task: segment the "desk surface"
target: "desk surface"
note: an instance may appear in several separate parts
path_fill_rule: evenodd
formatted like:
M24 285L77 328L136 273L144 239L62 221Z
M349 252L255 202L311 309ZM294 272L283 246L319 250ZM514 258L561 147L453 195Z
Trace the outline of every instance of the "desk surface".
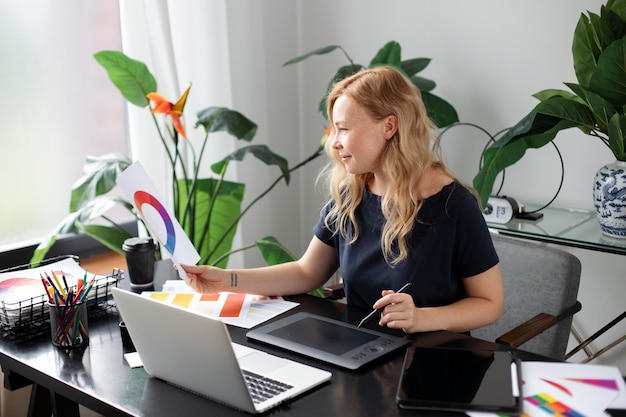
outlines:
M16 342L0 338L0 363L5 372L20 375L66 398L107 416L132 416L213 415L226 416L247 415L149 377L143 368L132 369L125 363L118 325L119 318L116 311L89 320L90 344L86 349L67 354L52 347L47 336ZM322 415L361 416L365 415L388 416L416 414L399 409L395 402L396 386L402 365L403 353L397 352L371 366L359 371L348 371L264 346L267 351L327 369L333 373L331 382L316 389L271 412L272 415L318 416ZM289 313L304 311L355 323L362 317L363 312L349 309L342 304L306 295L287 297L301 304ZM486 348L498 348L495 344L448 332L435 332L412 336L416 345L437 345L443 343L461 346L476 346ZM234 342L259 347L245 338L246 329L231 327L230 332ZM521 353L524 359L541 359L529 354ZM123 279L121 286L128 285Z

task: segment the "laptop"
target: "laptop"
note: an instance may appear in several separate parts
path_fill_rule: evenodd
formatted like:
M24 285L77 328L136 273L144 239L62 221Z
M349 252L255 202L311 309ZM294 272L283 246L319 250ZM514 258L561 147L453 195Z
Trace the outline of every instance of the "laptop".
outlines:
M147 373L171 384L228 406L251 413L261 413L279 405L329 380L332 374L327 371L231 342L226 326L220 321L196 312L152 299L114 287L112 293L139 356ZM263 386L269 387L270 394L261 392Z

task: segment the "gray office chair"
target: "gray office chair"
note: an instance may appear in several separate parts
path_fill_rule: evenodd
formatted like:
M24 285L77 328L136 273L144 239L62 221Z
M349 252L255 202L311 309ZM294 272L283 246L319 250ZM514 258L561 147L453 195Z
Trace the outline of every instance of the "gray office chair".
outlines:
M581 270L581 263L577 257L566 251L534 242L518 240L494 234L493 239L496 250L499 256L505 296L504 310L500 319L493 324L470 332L475 337L496 342L553 358L563 360L565 357L573 315L582 308L577 299Z

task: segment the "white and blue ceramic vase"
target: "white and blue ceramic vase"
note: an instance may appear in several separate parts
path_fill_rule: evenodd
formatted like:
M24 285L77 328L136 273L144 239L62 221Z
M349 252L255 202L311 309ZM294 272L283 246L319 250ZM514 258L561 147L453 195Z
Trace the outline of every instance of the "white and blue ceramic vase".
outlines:
M626 162L617 160L614 162L603 166L596 174L594 181L594 204L600 225L603 233L608 236L618 238L626 239Z

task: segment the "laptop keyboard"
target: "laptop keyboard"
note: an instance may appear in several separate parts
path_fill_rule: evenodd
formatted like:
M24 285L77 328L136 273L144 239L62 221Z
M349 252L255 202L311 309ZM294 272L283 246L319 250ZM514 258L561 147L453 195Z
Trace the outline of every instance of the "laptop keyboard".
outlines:
M284 383L243 370L245 380L254 403L260 403L292 388L292 386Z

